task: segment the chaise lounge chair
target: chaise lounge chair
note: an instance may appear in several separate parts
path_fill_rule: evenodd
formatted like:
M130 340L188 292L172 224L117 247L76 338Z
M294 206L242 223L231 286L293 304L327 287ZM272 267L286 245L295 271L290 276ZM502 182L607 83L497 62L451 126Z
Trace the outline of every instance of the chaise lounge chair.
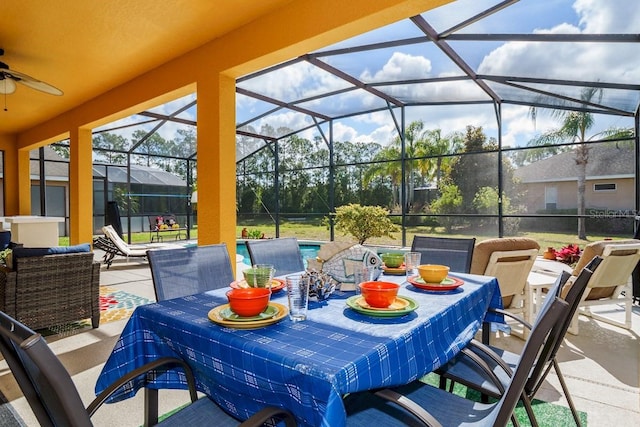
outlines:
M127 258L147 258L147 250L162 247L171 246L164 244L151 244L129 245L122 239L111 225L107 225L102 228L105 237L95 237L93 243L94 247L104 251L103 261L107 266L107 270L111 265L115 256L121 256Z

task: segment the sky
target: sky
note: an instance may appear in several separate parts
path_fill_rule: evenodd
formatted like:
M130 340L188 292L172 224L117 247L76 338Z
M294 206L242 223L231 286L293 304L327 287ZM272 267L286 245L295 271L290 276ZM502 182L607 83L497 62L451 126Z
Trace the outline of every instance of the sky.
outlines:
M451 45L478 74L557 78L570 80L601 81L604 75L608 81L618 83L640 83L640 43L611 43L598 45L586 43L487 42L450 41ZM561 34L640 33L640 0L522 0L518 3L463 29L460 33L538 33ZM324 56L321 60L367 83L385 82L413 78L456 77L463 74L441 51L428 42L355 54ZM302 62L239 84L243 88L256 91L285 102L347 88L348 83L308 63ZM482 126L487 136L497 138L498 129L493 105L459 105L406 108L405 123L422 119L426 129L441 129L444 135L454 131L464 131L467 125ZM397 136L396 127L388 110L333 121L334 140L347 141L375 142L386 145ZM502 109L503 129L502 146L520 146L546 130L557 127L557 120L541 111L535 122L530 118L528 106L505 105ZM441 84L403 85L385 86L380 89L406 101L468 99L489 99L486 95L472 83L458 81ZM423 14L424 19L439 33L500 1L496 0L459 0ZM330 115L344 114L356 109L384 107L385 102L362 91L352 91L328 99L312 100L302 105ZM391 40L422 36L422 32L408 19L322 49L317 52ZM255 129L266 123L273 127L304 128L314 123L308 116L285 109L251 124ZM236 106L237 123L241 123L273 107L242 95L237 95ZM610 127L632 127L634 119L615 116L597 115L593 132ZM192 95L154 109L154 111L169 114L194 99ZM630 99L616 90L606 92L603 99L615 105ZM160 130L163 137L171 139L181 124L169 123ZM104 127L120 126L146 119L134 116ZM302 137L312 139L319 134L315 128L300 133ZM180 117L196 120L195 108L183 113ZM137 128L120 131L127 137ZM578 88L567 95L579 96ZM639 102L635 93L630 101ZM395 118L400 121L399 110Z

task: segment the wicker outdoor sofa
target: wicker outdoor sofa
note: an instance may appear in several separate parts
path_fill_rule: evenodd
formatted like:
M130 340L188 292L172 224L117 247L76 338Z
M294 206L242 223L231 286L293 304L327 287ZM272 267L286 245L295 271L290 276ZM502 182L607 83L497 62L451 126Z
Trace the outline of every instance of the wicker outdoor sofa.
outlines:
M34 329L39 329L66 324L90 318L93 329L98 327L100 318L99 289L100 262L94 262L94 252L62 253L55 253L48 255L16 257L18 249L14 249L13 268L0 267L0 310ZM23 248L27 250L36 248Z

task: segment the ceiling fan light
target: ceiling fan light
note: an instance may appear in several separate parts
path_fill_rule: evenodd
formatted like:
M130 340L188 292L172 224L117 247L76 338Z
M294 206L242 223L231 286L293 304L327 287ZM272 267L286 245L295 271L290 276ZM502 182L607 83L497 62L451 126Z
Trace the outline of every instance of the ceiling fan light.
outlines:
M16 89L16 85L14 81L12 79L8 78L5 77L0 80L0 94L10 94L14 93Z

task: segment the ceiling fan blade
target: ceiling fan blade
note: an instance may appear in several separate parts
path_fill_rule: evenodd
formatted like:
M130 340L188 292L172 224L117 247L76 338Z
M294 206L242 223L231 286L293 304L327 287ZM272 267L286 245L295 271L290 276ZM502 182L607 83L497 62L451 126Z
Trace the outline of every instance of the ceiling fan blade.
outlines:
M14 81L11 77L5 76L3 72L0 71L0 94L10 94L14 93L16 89L16 85Z
M41 91L49 94L58 96L63 95L63 92L59 89L49 84L36 79L29 76L25 74L12 70L4 70L3 73L8 76L12 79L33 89Z

